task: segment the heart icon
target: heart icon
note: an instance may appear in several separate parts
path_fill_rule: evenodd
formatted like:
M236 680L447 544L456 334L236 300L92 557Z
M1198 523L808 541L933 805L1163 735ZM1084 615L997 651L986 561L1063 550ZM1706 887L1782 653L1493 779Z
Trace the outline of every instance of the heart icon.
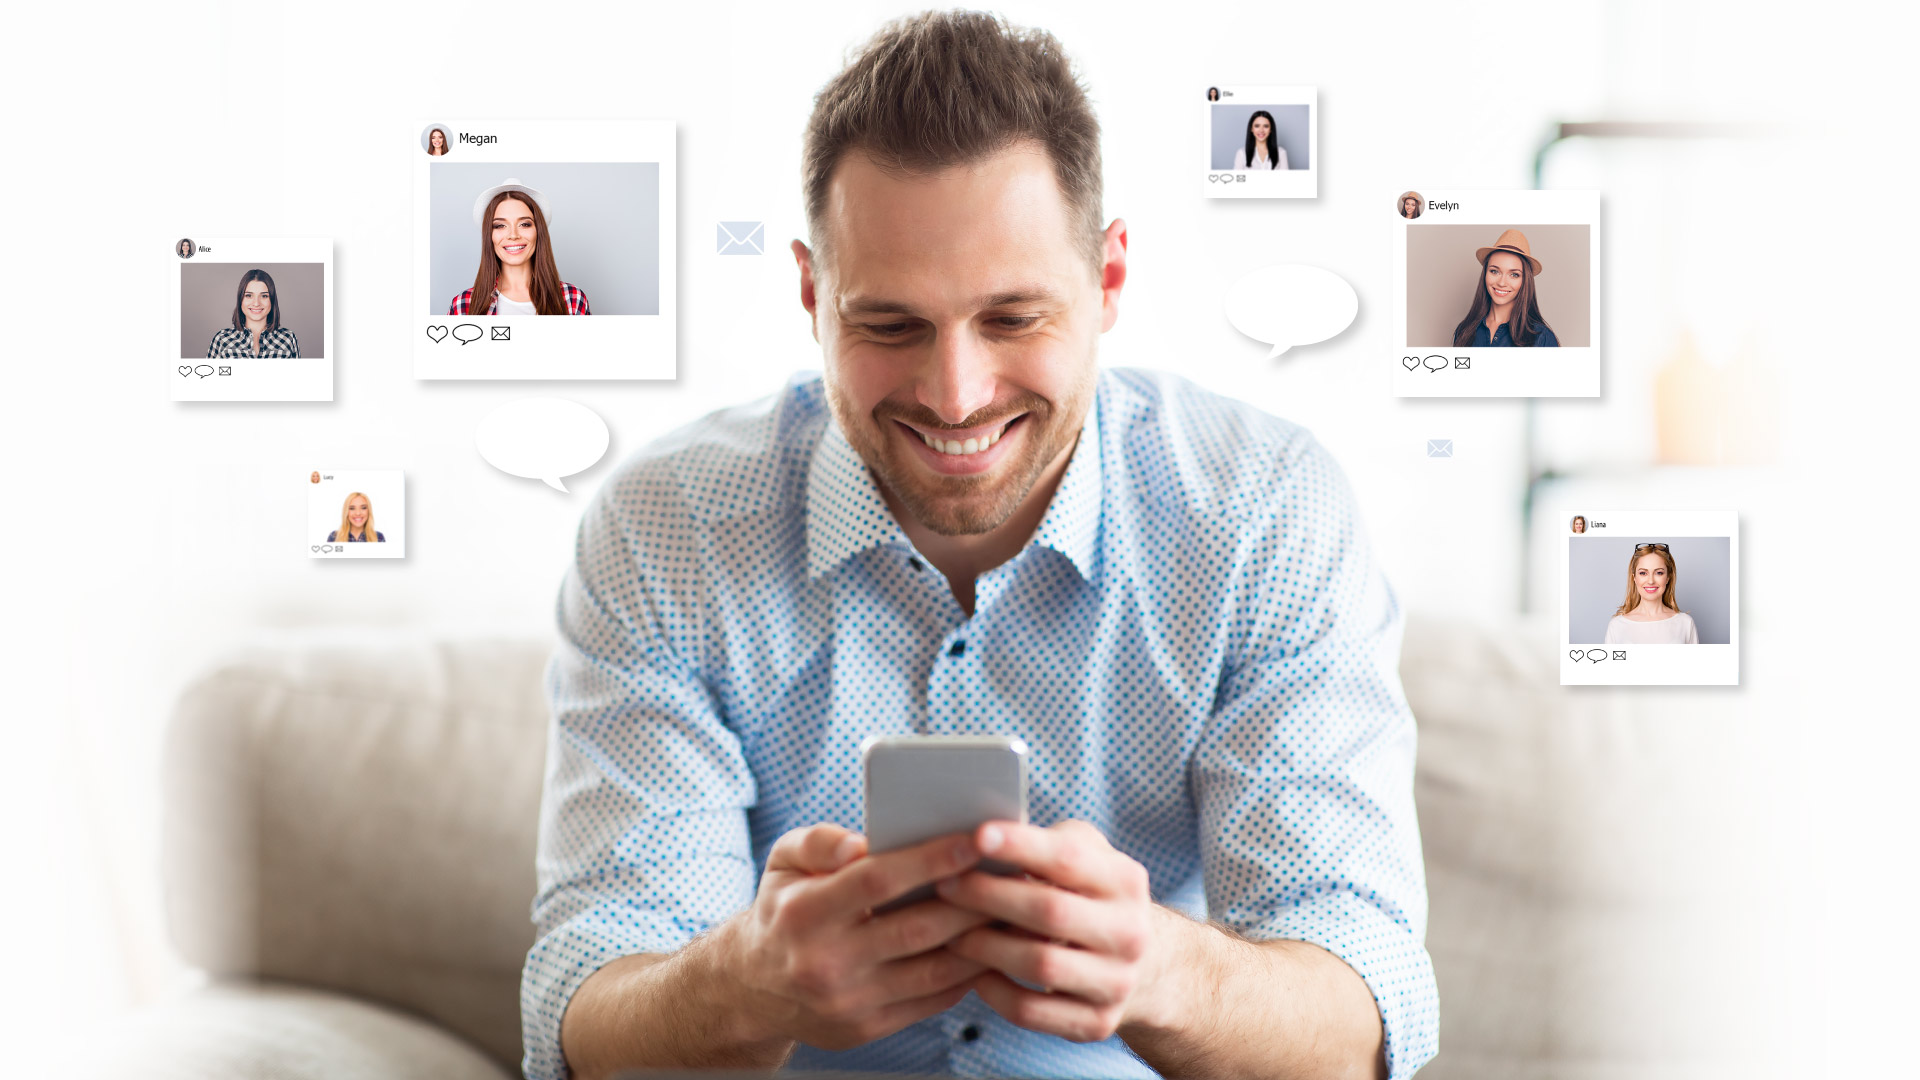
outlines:
M1403 366L1410 371L1420 366L1420 358L1415 356L1407 356L1402 359Z
M311 546L311 550L314 552L319 552L320 548L320 545L316 544Z
M193 369L191 366L183 365L177 369L180 375L184 377L192 374Z
M448 335L448 328L443 325L430 325L426 331L428 337L438 344L442 340Z
M1583 650L1573 649L1569 653L1570 658L1576 662L1584 658L1585 654Z

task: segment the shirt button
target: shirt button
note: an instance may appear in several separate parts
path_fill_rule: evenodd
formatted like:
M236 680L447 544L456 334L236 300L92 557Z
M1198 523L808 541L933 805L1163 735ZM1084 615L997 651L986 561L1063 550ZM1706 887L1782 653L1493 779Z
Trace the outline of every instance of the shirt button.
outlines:
M960 1033L963 1041L970 1043L979 1039L982 1033L977 1025L969 1024Z
M908 564L910 569L917 572L923 570L923 563L916 557L909 557Z
M966 648L965 642L961 640L957 640L953 642L948 651L948 655L952 657L960 657L964 655Z

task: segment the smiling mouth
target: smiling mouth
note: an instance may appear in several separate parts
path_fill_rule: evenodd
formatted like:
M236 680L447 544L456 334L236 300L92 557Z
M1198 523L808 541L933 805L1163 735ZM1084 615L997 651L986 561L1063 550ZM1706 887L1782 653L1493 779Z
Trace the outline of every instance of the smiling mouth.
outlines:
M526 250L526 245L522 244L520 245L504 245L502 249L505 254L516 255L520 254Z
M1012 426L1024 418L1025 414L1020 414L993 426L940 434L926 432L903 422L897 422L936 453L957 457L964 457L986 452L999 441Z

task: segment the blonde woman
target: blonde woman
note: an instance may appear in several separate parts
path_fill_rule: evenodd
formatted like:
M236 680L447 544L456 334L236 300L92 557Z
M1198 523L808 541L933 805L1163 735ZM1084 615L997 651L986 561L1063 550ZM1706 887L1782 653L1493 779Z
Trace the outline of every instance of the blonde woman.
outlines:
M363 493L355 492L348 495L343 503L340 527L328 534L327 542L384 542L386 537L375 528L369 498Z
M1690 615L1678 609L1675 593L1676 566L1667 544L1663 543L1637 544L1630 558L1626 598L1607 625L1605 644L1699 644L1698 631Z

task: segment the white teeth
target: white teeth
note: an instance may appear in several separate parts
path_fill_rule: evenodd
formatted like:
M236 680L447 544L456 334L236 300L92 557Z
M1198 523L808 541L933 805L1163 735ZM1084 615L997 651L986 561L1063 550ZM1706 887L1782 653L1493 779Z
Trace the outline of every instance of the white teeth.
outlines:
M986 436L969 439L963 442L954 440L941 440L922 432L918 432L929 447L941 453L956 456L966 456L985 451L997 443L1005 431L1004 426Z

